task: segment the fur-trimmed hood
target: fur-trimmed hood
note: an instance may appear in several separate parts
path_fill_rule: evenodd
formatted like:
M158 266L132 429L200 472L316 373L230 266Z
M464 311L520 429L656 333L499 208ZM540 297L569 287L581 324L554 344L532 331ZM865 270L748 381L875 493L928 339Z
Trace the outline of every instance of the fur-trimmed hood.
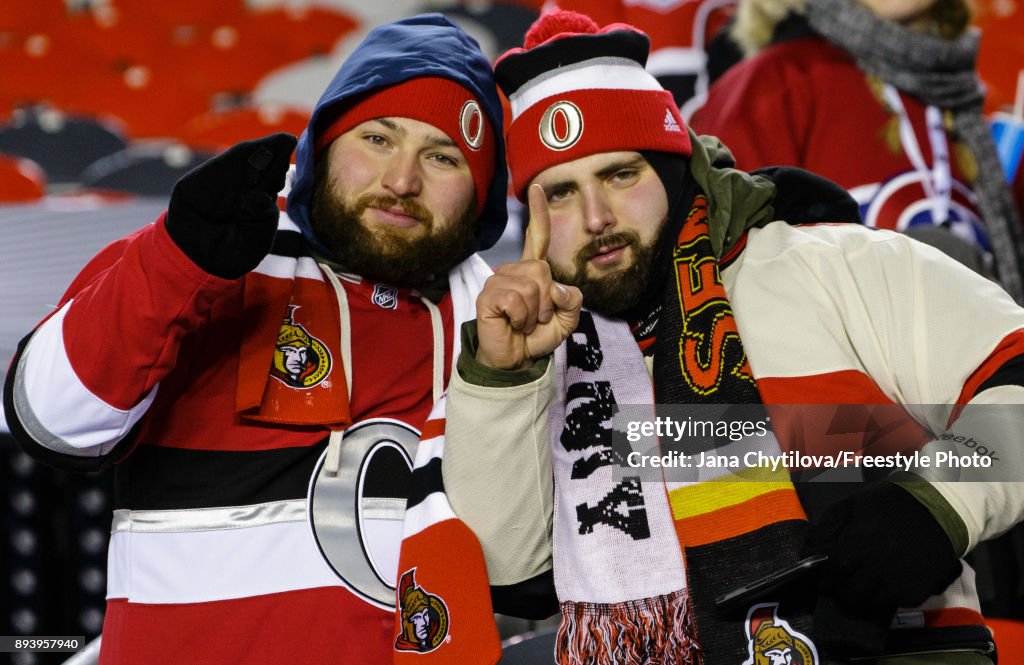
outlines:
M807 0L741 0L737 7L735 20L730 34L748 57L754 55L771 43L777 26L791 13L805 14Z

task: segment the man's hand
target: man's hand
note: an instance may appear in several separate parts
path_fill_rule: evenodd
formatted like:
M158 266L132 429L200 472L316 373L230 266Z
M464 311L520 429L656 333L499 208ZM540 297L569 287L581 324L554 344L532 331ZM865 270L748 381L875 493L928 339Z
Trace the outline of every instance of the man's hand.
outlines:
M949 537L927 508L905 489L889 482L882 481L868 484L830 506L810 528L804 554L827 554L829 558L819 578L819 600L814 619L819 648L836 657L873 657L880 655L889 624L898 607L914 607L946 589L962 573L962 565Z
M555 350L577 327L583 298L578 288L554 282L546 258L550 237L550 221L545 193L540 185L533 185L528 190L529 219L521 262L503 265L487 281L477 300L477 327L479 338L477 360L487 366L502 369L520 369Z
M259 139L240 143L185 174L175 185L168 208L166 227L172 239L192 261L208 273L227 279L237 279L257 266L270 250L276 230L279 213L277 195L284 185L290 161L297 139L290 134L278 133Z

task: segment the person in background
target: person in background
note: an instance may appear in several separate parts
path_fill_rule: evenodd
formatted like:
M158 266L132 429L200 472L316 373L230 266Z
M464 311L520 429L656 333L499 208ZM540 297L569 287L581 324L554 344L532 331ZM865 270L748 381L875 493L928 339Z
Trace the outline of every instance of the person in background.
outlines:
M729 146L740 168L749 170L771 165L795 165L827 177L850 191L860 206L865 225L916 234L954 255L969 256L984 274L995 275L1018 302L1024 302L1022 226L1001 170L988 127L981 114L984 94L975 70L979 32L968 28L970 13L966 0L917 0L899 3L874 0L743 0L739 5L732 35L746 50L747 59L729 69L710 89L706 104L690 118L695 132L717 136Z

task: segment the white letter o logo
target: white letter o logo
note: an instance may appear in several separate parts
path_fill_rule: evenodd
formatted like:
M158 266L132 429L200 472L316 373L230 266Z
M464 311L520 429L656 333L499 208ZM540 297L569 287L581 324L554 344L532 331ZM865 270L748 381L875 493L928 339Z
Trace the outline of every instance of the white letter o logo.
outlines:
M460 112L459 123L462 137L468 147L474 150L479 150L483 142L485 120L479 105L475 100L470 100L464 103Z
M579 108L574 104L568 101L560 101L551 105L542 116L539 127L540 140L550 149L560 151L568 149L577 143L583 133L583 115Z

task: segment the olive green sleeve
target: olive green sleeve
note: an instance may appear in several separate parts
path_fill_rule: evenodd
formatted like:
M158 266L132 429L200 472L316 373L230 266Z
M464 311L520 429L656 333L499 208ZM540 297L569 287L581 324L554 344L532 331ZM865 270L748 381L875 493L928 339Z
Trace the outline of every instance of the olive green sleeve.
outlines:
M471 320L464 323L461 330L462 344L462 351L457 362L457 370L460 376L469 384L487 387L509 387L526 384L536 381L544 375L550 361L550 355L546 356L535 361L532 366L517 370L505 370L488 367L477 361L476 354L479 344L476 321Z
M967 553L969 546L969 535L967 527L964 521L957 512L935 487L931 483L912 473L906 472L896 472L886 479L898 485L906 490L927 509L947 534L957 555L962 556Z

